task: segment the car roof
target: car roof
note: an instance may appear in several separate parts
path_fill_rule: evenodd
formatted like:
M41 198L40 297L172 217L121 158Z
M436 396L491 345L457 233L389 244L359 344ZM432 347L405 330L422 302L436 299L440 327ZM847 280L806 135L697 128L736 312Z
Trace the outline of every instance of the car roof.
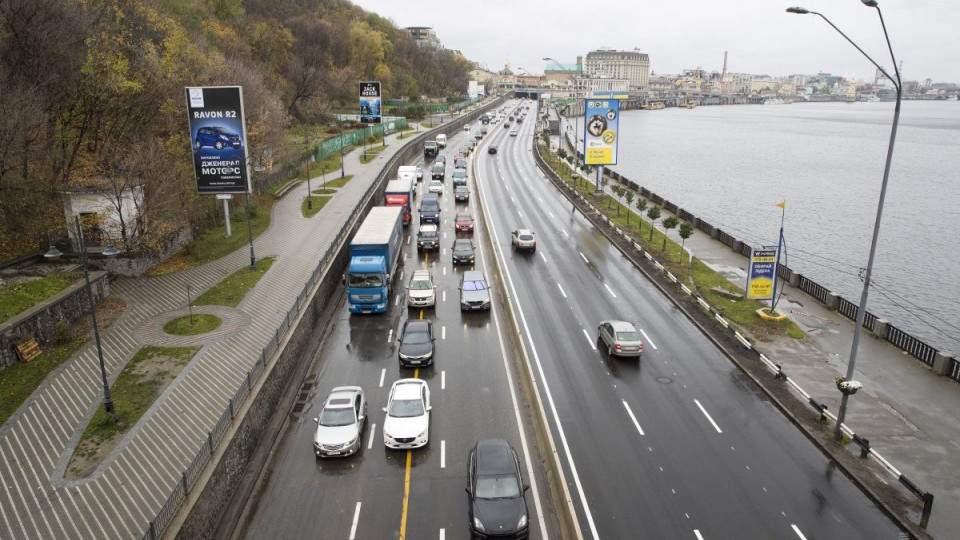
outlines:
M410 319L404 323L404 331L427 332L431 325L431 321L427 320L415 319Z
M454 242L454 246L459 246L457 245L466 246L471 246L473 245L471 240L464 238L459 238L461 239L456 239Z
M486 281L482 271L476 270L469 270L462 273L463 281Z
M327 408L339 408L352 407L354 397L358 394L362 393L361 387L351 386L339 387L333 389L327 399L325 406Z
M433 224L423 224L421 225L420 226L420 232L436 232L438 229L437 225Z
M458 185L460 186L456 186L455 191L468 191L468 190L467 186L463 185ZM460 215L458 212L458 216Z
M532 230L528 229L518 229L517 232L518 235L522 235L527 234L531 235L533 234Z
M419 399L420 397L421 387L426 385L425 381L418 379L409 378L396 381L393 385L393 399Z
M476 456L476 470L478 475L490 476L495 475L511 475L516 473L516 463L513 453L509 444L506 440L500 439L480 440L475 446Z
M609 324L613 327L614 331L636 331L636 329L632 323L625 321L611 320L602 322Z
M472 217L469 213L464 211L461 211L456 213L456 218L464 217L467 217L472 219ZM461 187L465 187L463 186L459 186L458 188Z
M429 270L423 269L415 270L411 278L415 280L422 279L432 279L432 277Z
M437 194L433 194L427 193L422 196L421 202L425 202L429 200L433 202L437 202L439 198Z

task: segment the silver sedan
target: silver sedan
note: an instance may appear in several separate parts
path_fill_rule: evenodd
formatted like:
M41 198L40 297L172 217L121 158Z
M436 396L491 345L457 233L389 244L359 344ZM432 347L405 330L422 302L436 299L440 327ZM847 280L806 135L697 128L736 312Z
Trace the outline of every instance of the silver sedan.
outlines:
M598 328L598 341L605 347L609 356L640 357L643 352L644 346L640 338L640 334L632 323L624 321L609 320L600 322Z

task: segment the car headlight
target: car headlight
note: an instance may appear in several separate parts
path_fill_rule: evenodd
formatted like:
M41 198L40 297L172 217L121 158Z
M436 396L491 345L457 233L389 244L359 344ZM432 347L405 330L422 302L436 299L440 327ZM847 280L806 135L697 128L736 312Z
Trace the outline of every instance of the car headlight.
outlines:
M517 529L522 529L526 527L528 522L527 515L523 514L517 524Z
M485 530L483 525L479 518L475 517L474 516L473 522L474 528L479 531L483 531Z

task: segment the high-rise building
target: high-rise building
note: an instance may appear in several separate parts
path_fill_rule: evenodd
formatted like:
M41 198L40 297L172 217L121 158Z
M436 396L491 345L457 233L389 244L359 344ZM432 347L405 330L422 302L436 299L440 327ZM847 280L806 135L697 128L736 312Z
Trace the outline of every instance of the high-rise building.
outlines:
M600 49L587 53L583 69L584 74L591 77L600 78L626 79L631 90L642 89L648 86L649 80L649 58L647 54L639 52L636 48L632 51L618 51L611 49Z
M436 33L432 27L407 27L404 29L409 32L411 36L421 48L428 48L438 50L443 49L443 46L437 37Z

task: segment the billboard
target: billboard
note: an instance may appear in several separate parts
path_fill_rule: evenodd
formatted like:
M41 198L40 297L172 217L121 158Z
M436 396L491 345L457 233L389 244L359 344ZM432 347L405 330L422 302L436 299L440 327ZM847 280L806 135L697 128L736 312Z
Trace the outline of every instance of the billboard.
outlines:
M359 87L360 113L360 122L366 124L377 124L381 123L381 82L360 82Z
M228 87L186 87L186 94L190 135L198 193L203 194L234 193L251 193L247 156L247 136L245 127L241 86Z
M762 248L755 248L751 249L747 288L747 298L754 299L771 299L773 292L773 287L778 248L775 246L766 246Z
M611 99L586 99L585 104L584 143L585 153L585 164L590 165L617 165L619 110L619 100Z

